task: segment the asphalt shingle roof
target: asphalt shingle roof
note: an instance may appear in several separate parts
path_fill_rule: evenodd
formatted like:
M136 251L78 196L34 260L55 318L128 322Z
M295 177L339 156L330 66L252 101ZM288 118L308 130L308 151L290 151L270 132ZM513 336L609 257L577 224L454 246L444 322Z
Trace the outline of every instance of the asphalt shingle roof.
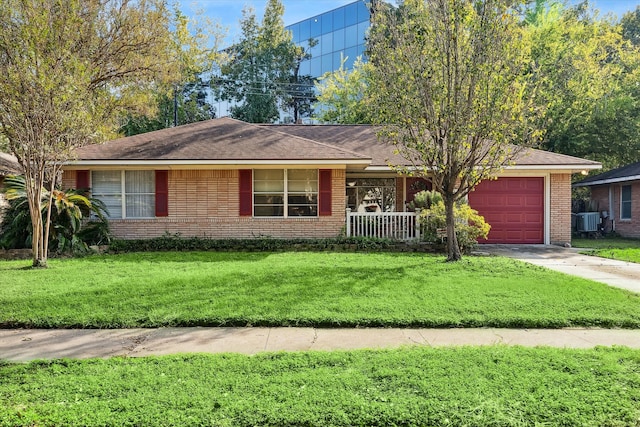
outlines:
M618 168L610 170L601 174L589 177L573 185L575 186L584 186L595 185L610 182L622 182L640 179L640 161L635 163Z
M367 125L255 125L229 118L219 118L114 140L103 144L86 146L79 149L77 155L79 161L150 161L189 161L213 164L217 161L232 161L243 163L259 160L280 161L352 161L370 166L386 167L390 163L400 165L410 165L407 161L394 153L394 147L378 139L375 126ZM516 166L560 166L576 169L599 166L599 162L533 149L528 149L520 153L516 161Z
M372 158L371 166L386 166L389 159L392 164L409 165L407 161L398 155L394 155L392 146L378 140L375 127L368 125L263 125L289 134L311 139L345 148L349 150L368 155ZM515 163L520 166L527 166L564 165L577 168L589 166L600 166L599 162L584 159L531 148L522 151L516 158Z
M367 156L311 140L229 118L219 118L113 140L103 144L86 146L79 149L77 155L79 160L180 160L203 161L227 160L236 161L271 160L368 160Z

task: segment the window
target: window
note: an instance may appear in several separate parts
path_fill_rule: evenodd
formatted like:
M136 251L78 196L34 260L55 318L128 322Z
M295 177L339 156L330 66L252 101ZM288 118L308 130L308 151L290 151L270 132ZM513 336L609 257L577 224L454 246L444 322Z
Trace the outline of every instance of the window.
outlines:
M347 207L352 209L355 212L391 212L395 211L396 190L395 182L395 178L348 178L346 190L347 200Z
M333 51L340 51L344 49L345 47L345 30L343 29L338 29L340 30L336 30L333 34Z
M327 12L321 16L322 28L322 34L326 34L332 32L334 28L333 25L333 16L332 12Z
M353 3L349 4L344 7L345 14L344 25L347 26L355 24L358 22L358 9L357 4Z
M345 17L345 9L343 8L339 8L333 11L333 23L334 29L342 28L344 27Z
M318 216L318 171L314 169L310 170L304 169L293 169L291 170L254 170L253 174L254 182L254 217L279 217Z
M631 193L632 185L623 185L621 188L621 200L620 219L631 219Z
M106 204L110 218L149 218L155 216L155 176L154 171L92 171L92 195Z
M125 171L125 194L126 218L145 218L154 217L155 211L155 186L154 171Z
M321 54L323 55L331 53L333 50L333 33L329 33L322 36L321 37Z

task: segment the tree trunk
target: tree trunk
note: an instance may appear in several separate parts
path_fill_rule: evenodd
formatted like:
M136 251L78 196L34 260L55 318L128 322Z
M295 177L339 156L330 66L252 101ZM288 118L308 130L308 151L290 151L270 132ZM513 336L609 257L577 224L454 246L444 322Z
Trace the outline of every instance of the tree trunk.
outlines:
M453 197L444 197L446 218L447 238L447 262L452 262L461 260L462 256L457 240L455 228L454 201Z
M37 189L34 192L28 193L28 202L30 206L30 214L32 222L32 253L33 257L32 262L32 267L37 268L47 268L47 259L44 246L43 237L44 231L41 207L41 190Z
M25 186L32 224L32 268L47 268L47 255L44 242L44 225L42 215L42 192L44 177L44 171L41 169L34 171L29 167L25 167ZM29 183L29 177L35 175L33 182Z

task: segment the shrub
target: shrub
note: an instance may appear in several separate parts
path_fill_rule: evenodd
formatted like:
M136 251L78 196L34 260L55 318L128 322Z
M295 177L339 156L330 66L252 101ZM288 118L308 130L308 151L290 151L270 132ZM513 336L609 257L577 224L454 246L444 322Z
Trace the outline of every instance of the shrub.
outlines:
M432 204L436 204L443 201L442 197L440 193L434 190L432 191L424 190L415 194L414 199L409 205L410 210L421 209L429 209Z
M466 203L461 203L454 206L455 223L456 223L455 229L459 247L462 252L468 253L477 246L477 240L481 238L486 239L490 230L490 225L486 223L483 217L481 216ZM438 243L440 239L438 231L446 228L446 215L444 202L442 200L432 204L430 209L421 210L421 219L423 240L433 243Z
M58 252L70 252L79 253L88 252L88 245L108 243L110 239L109 226L106 217L106 207L100 200L89 197L86 190L69 189L65 190L53 189L53 204L49 242L50 247ZM0 227L0 246L7 249L26 248L31 247L32 227L24 180L24 176L8 176L5 180L5 191L9 204ZM44 217L49 201L49 190L43 190L43 199L42 208Z
M331 250L338 251L369 251L428 250L423 246L411 246L388 239L365 238L359 237L344 237L313 239L282 239L267 237L261 237L246 239L214 239L203 237L182 237L178 234L167 234L163 236L151 239L113 240L110 245L109 250L114 253L131 252L174 251L319 251Z

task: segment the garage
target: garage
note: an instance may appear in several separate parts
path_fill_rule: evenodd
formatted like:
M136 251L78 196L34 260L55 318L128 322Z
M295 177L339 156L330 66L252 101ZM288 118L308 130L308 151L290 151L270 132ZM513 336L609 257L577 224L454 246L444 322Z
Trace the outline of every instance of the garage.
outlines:
M470 206L479 212L492 227L487 240L481 240L480 243L527 244L539 244L544 243L544 177L505 177L490 181L482 181L468 197Z

